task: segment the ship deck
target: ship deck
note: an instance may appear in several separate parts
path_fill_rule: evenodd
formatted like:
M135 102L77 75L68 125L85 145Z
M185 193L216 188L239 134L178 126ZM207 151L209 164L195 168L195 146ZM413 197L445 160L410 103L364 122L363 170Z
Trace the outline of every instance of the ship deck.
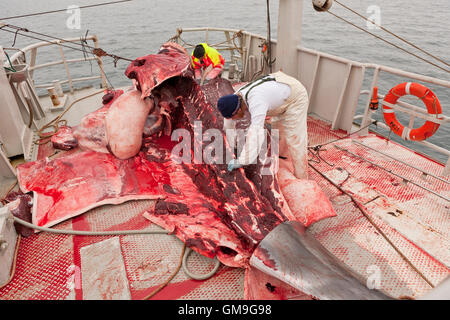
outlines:
M388 236L391 241L432 284L436 285L450 275L450 204L448 200L450 193L449 178L440 177L443 165L374 133L363 136L352 135L346 138L346 131L332 131L330 124L311 114L308 119L308 131L309 145L323 144L334 139L344 138L322 147L319 158L311 156L310 164L357 200L380 229ZM76 236L39 233L21 240L18 251L15 275L12 281L0 291L0 299L142 299L167 279L177 267L183 243L172 235L129 235L110 237ZM359 276L394 298L420 297L432 288L395 250L360 211L350 198L310 167L309 178L317 181L332 203L337 215L311 225L308 229L328 250ZM263 287L261 296L245 290L245 270L222 265L212 278L202 281L190 279L183 271L179 272L165 288L155 295L152 299L217 299L272 298L271 293ZM160 229L143 217L142 213L153 205L153 201L139 200L117 205L102 206L56 226L57 229L100 231L148 229ZM100 106L101 95L96 95L80 102L67 113L68 125L74 125L84 115ZM192 252L187 266L200 274L213 269L213 261ZM56 152L49 143L38 147L34 154L39 160ZM77 92L72 99L93 92L92 88ZM300 295L287 295L286 298L305 298ZM49 105L49 98L42 98L43 105ZM48 110L50 120L57 115Z

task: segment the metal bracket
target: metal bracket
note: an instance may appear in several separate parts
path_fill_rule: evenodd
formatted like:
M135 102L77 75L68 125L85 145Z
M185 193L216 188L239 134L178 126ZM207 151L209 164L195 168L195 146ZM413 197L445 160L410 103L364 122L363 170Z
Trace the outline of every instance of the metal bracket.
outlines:
M10 212L8 207L2 207L0 210L0 287L7 283L9 281L11 268L13 261L14 257L14 253L17 241L17 234L13 223L10 222L10 218L12 215Z

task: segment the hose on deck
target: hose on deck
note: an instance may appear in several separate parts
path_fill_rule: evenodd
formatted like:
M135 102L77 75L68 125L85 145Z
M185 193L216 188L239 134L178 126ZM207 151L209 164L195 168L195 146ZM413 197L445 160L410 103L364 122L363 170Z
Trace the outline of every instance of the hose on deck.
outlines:
M116 231L96 232L88 231L66 230L61 230L37 226L33 224L16 217L13 218L15 222L29 228L35 229L44 232L56 234L61 234L77 236L118 236L127 235L150 234L169 234L169 232L165 230L130 230ZM215 263L213 269L209 272L205 274L200 274L192 273L187 267L187 261L189 256L193 250L189 248L186 249L186 244L184 244L180 258L180 263L174 272L167 280L151 293L143 299L145 300L149 299L155 295L165 287L178 273L182 267L187 276L196 280L205 280L210 278L216 274L221 264L217 257L214 259ZM19 235L16 246L9 280L4 284L0 288L1 289L7 286L11 282L14 277L15 273L17 256L20 244L21 236Z
M67 121L61 119L71 108L75 104L85 99L101 93L104 93L105 89L100 90L96 91L85 96L79 98L75 100L60 114L55 118L46 124L38 130L37 134L40 138L33 143L40 145L48 143L51 137L56 134L59 129L60 125L66 125ZM43 131L49 128L53 128L54 130L50 132L45 132Z

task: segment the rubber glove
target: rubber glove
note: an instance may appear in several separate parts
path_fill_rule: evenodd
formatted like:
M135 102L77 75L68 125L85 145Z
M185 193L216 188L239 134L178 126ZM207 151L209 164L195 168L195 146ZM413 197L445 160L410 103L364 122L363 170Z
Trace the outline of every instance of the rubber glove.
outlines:
M220 66L213 68L208 74L206 77L207 80L211 80L217 78L220 74L222 71L222 67L218 67Z
M202 76L202 72L201 69L195 69L195 77L194 77L195 79L200 81Z
M231 172L235 169L240 168L242 167L241 163L240 165L237 159L235 159L231 160L228 164L228 171Z

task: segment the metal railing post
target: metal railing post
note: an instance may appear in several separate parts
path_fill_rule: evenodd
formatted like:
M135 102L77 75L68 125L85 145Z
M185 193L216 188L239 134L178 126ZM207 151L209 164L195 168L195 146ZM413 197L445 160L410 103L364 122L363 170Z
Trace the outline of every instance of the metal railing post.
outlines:
M225 36L227 40L228 45L230 46L231 50L230 56L233 56L234 54L234 50L230 35L229 31L225 31Z
M96 57L97 64L98 64L101 75L102 83L102 87L104 88L108 87L106 75L104 71L102 58L98 56L94 56ZM93 40L95 49L96 48L99 48L98 39L96 35L94 35L92 40Z
M60 46L61 41L57 41L57 43L59 47L60 52L67 75L68 79L69 88L71 93L75 92L74 91L73 87L72 78L69 69L67 61L66 61L62 46Z
M316 80L321 60L321 55L319 54L317 54L315 63L314 70L310 86L309 98L310 104L309 106L311 106L311 101L313 97L315 89Z
M37 48L33 48L31 51L30 56L29 74L31 79L33 78L33 67L35 66L36 62L37 52Z
M370 90L365 107L364 117L363 118L361 123L361 127L367 126L372 120L372 116L374 112L374 111L370 109L370 104L374 87L377 86L380 71L379 67L375 67L374 73L371 85ZM369 127L368 127L359 132L359 136L364 136L368 135Z
M449 176L450 174L450 157L449 157L446 164L445 168L443 170L441 175L444 176Z
M337 107L333 118L331 130L337 130L338 128L337 123L339 119L343 105L344 97L352 70L352 65L351 63L347 63L346 77L342 84L342 88Z

